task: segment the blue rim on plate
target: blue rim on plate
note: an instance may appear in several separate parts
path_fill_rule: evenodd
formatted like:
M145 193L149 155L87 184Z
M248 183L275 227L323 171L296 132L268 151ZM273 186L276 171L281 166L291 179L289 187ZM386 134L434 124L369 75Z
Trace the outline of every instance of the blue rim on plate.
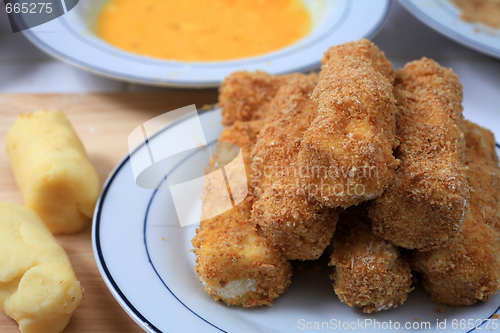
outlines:
M101 194L97 203L94 215L92 229L92 244L94 253L100 273L106 284L117 301L136 323L144 329L158 333L164 332L159 329L139 311L135 307L118 285L109 270L103 255L101 244L100 230L102 209L105 202L108 191L111 187L116 176L120 171L130 160L130 156L145 146L149 142L147 141L138 146L119 163L106 181ZM148 203L144 218L143 240L149 263L159 279L171 295L185 308L204 322L221 332L227 333L228 332L215 325L207 320L187 306L180 300L163 280L157 271L150 257L146 236L146 226L151 204L163 182L165 182L167 177L187 160L200 151L195 151L187 156L174 166L152 193ZM191 117L179 119L168 126L162 129L149 138L150 141L159 135ZM216 110L216 104L214 104L208 109L204 108L197 111L199 115ZM210 147L217 142L217 140L207 143Z
M101 212L108 189L111 185L114 177L120 170L130 159L130 154L120 163L106 183L102 194L97 207L97 212L94 224L95 231L93 231L93 235L95 238L93 243L104 273L109 282L120 297L132 313L156 333L163 333L157 327L141 314L127 298L117 285L108 269L102 253L99 233L99 229L101 221L100 211ZM208 321L191 309L180 300L163 280L157 271L150 257L146 237L146 229L148 216L152 201L153 201L162 183L166 181L165 177L153 192L150 199L145 213L144 224L144 244L149 262L154 271L165 287L179 303L196 316L208 324L222 332L227 333L227 332ZM179 167L196 152L189 155L173 168L172 171L176 170ZM175 125L175 123L170 126L162 130L162 132ZM216 141L208 142L208 145L213 145ZM140 149L144 144L137 148ZM169 173L167 177L171 174Z
M308 71L319 68L322 54L331 46L362 38L370 38L378 32L386 18L391 5L391 0L338 0L326 2L317 0L327 9L318 27L309 35L289 47L260 56L232 61L200 63L159 60L126 52L110 45L96 37L88 28L82 4L59 18L23 32L30 41L48 54L77 67L110 78L143 84L174 87L217 87L227 75L235 71L242 70L263 70L273 74L282 74ZM316 1L310 0L305 3Z

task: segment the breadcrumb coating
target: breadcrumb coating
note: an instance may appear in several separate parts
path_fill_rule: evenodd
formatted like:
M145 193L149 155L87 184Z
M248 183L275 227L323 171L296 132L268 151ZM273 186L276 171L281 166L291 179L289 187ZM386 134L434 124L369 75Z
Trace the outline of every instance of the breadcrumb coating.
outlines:
M285 258L250 220L253 200L253 195L248 195L246 199L234 208L218 216L202 221L192 241L197 258L195 270L208 293L216 300L221 300L230 305L241 305L245 307L254 307L264 305L271 305L274 299L286 291L291 281L292 270L291 266ZM263 123L255 120L255 122L237 122L223 131L218 140L235 143L240 147L244 157L248 174L250 151L255 143L257 134ZM214 209L212 200L220 190L219 185L207 181L205 184L202 209L204 212ZM236 172L229 167L225 167L226 175L230 183L239 186L247 186L246 179L236 179L242 175ZM219 151L214 154L214 158L218 163L217 158L225 155ZM241 189L230 187L233 193Z
M309 198L307 191L299 182L299 168L296 161L303 135L309 124L308 116L312 105L308 96L317 84L318 78L316 74L297 76L288 80L280 89L271 103L268 117L264 127L258 136L258 140L253 152L252 177L252 187L258 196L253 208L252 219L263 231L275 246L282 250L287 259L311 260L319 258L329 244L334 232L338 217L336 212Z
M333 250L329 266L334 266L334 272L331 277L334 281L334 289L340 300L350 306L362 307L365 314L394 308L403 303L412 289L412 276L409 262L406 257L402 256L398 247L373 234L367 213L366 204L361 207L352 207L340 215L339 224L333 240Z
M256 120L247 122L237 121L231 126L225 127L219 137L219 142L229 142L237 144L240 148L242 152L247 170L249 173L252 160L252 155L251 153L257 141L258 136L265 123L263 120ZM224 158L216 152L214 158Z
M412 251L412 267L423 274L423 284L425 288L431 295L433 301L454 306L470 305L475 303L479 300L486 301L500 289L500 171L498 158L495 149L495 140L493 134L488 130L465 120L466 153L467 175L471 188L470 211L464 223L461 233L443 248L426 252Z
M465 171L464 158L465 144L463 132L462 99L462 87L453 71L443 67L431 60L425 58L408 64L398 71L395 88L395 93L398 103L397 134L401 139L401 144L395 154L402 161L396 171L396 176L385 193L377 199L370 211L374 232L397 245L410 249L426 250L444 246L459 234L463 222L469 210L470 193Z
M363 40L359 42L333 47L326 54L318 85L314 89L312 99L317 115L305 133L298 157L299 165L303 171L301 177L306 187L317 189L311 192L314 199L329 207L348 207L380 196L392 179L398 162L393 155L393 149L399 144L395 134L395 120L396 108L393 93L391 65L382 52L369 42Z
M422 274L423 285L434 301L455 306L468 305L487 300L500 289L500 169L493 135L488 130L462 119L462 87L454 72L426 58L408 64L396 73L384 54L367 39L330 48L323 56L321 74L275 76L262 72L236 72L226 79L220 89L220 102L225 128L218 141L233 142L240 147L244 158L246 175L227 163L236 155L224 151L230 147L218 146L212 166L223 165L233 198L247 196L244 201L221 215L202 221L192 242L196 256L196 271L207 292L216 299L231 305L249 307L271 305L274 299L287 290L291 282L292 269L288 260L315 260L328 248L331 255L329 266L333 266L334 289L341 301L369 313L390 309L404 303L412 289L412 268ZM204 189L202 216L218 211L218 197L227 193L228 187L207 178Z
M284 162L283 158L288 158L287 162L294 160L289 155L297 154L305 131L310 125L310 116L314 111L309 97L312 91L317 84L319 76L315 72L308 75L300 74L290 78L282 85L270 103L269 108L268 117L264 120L264 124L262 130L258 134L257 140L251 154L252 160L252 187L258 192L263 192L264 186L267 182L266 176L274 177L273 173L279 171L284 172L288 165Z
M367 39L361 39L357 41L346 43L341 45L332 47L326 51L322 59L322 67L333 61L338 61L347 56L351 56L357 58L369 59L375 70L379 72L388 79L391 84L393 84L396 76L396 73L390 61L386 58L384 53L380 50L371 42ZM332 60L333 57L339 60Z
M220 87L219 102L222 109L222 124L227 126L231 125L236 121L248 121L252 120L265 119L267 115L270 102L274 97L282 84L284 84L288 79L303 74L275 75L271 75L262 71L251 72L245 71L239 71L233 73L226 78Z

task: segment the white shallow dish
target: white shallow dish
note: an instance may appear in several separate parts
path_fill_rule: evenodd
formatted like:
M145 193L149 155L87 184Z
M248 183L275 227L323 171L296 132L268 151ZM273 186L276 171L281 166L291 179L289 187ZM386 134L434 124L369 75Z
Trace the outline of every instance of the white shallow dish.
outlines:
M301 71L308 71L319 68L322 55L331 46L363 38L369 38L375 34L384 22L390 7L391 0L303 0L313 16L313 31L306 37L294 44L281 50L254 57L231 61L213 62L185 62L161 60L128 53L105 42L97 37L89 28L95 21L100 8L107 0L86 0L81 2L75 8L59 18L39 26L23 31L28 39L41 49L56 58L99 75L135 83L161 86L180 87L217 87L227 75L235 71L242 70L263 70L273 74L282 74Z
M390 331L390 321L394 329L397 321L403 330L406 324L413 328L426 322L430 323L431 331L436 330L436 323L446 323L447 330L452 332L489 331L500 324L493 316L499 311L500 295L493 296L489 302L481 302L469 307L454 308L434 303L420 286L411 293L404 305L394 309L369 315L356 308L352 308L340 302L333 290L329 277L332 267L324 267L319 274L309 269L295 270L290 290L276 300L274 306L251 309L228 306L212 299L205 291L194 271L195 259L190 241L194 236L197 225L180 227L169 189L148 190L136 186L128 155L116 168L106 184L96 209L92 234L95 257L102 276L111 292L126 312L147 332L301 332L313 326L315 322L331 324L329 330L349 322L349 330L342 326L342 331L360 331L364 329L377 332ZM200 113L201 122L205 125L206 142L215 142L222 130L220 108ZM175 122L150 139L150 144L175 130L180 122ZM167 174L196 163L197 158L195 154L168 171ZM367 326L358 327L358 321L365 324L365 320L379 323L381 327ZM146 146L141 145L132 154L148 153ZM459 324L461 320L471 327L458 329L452 323ZM192 207L194 212L202 203L198 198ZM436 308L442 309L442 313L436 312Z
M399 0L402 5L410 12L421 21L438 32L463 45L480 52L500 59L500 29L494 29L483 24L479 23L472 23L462 20L460 16L461 10L449 0Z

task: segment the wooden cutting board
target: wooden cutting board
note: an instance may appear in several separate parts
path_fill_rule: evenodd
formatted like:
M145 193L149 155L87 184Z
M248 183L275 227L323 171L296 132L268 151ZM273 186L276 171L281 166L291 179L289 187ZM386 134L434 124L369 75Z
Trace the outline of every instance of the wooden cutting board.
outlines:
M132 130L144 122L156 116L177 108L193 104L199 108L206 104L211 104L217 102L217 90L169 90L159 93L145 93L44 95L0 94L0 201L22 204L23 200L12 173L4 147L6 133L19 114L42 109L57 109L65 112L85 146L90 160L96 168L102 184L115 166L128 152L128 136ZM94 259L91 242L91 227L79 234L56 237L68 254L78 278L85 290L85 300L80 304L64 332L143 332L141 328L126 314L108 290L99 273ZM0 332L5 333L19 332L17 323L0 312Z

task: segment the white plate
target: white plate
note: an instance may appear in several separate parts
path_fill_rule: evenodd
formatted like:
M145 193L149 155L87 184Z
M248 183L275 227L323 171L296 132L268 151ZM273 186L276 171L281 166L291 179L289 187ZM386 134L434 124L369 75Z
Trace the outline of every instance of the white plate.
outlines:
M308 71L319 68L321 56L331 46L365 37L369 38L376 33L386 18L390 6L391 0L303 0L312 14L314 27L312 33L289 47L259 56L232 61L214 62L185 62L160 60L128 53L110 45L97 37L89 28L95 21L100 8L107 0L85 0L68 13L52 21L24 32L28 39L41 49L54 57L91 72L111 78L132 82L151 85L179 87L218 87L222 80L232 72L240 70L263 70L273 74L282 74L300 71Z
M421 21L430 27L453 40L465 46L493 57L500 58L500 30L489 27L479 23L472 23L464 21L460 18L461 10L449 0L399 0L402 5L410 12Z
M419 325L428 321L434 331L438 319L441 324L446 320L448 330L454 332L467 332L471 329L453 329L453 323L461 320L476 325L483 323L476 331L489 331L492 327L491 321L487 329L483 319L491 318L499 309L500 295L493 296L489 302L480 302L474 306L457 308L434 304L421 287L411 293L404 305L392 310L369 315L364 313L358 308L352 308L340 302L333 290L329 277L332 267L324 267L320 273L315 273L308 269L295 270L290 290L276 300L274 306L252 309L228 306L212 299L205 291L194 271L195 259L190 242L194 235L197 225L180 228L171 197L168 189L146 190L135 185L129 157L126 157L117 167L106 183L94 216L93 235L94 252L102 277L114 296L127 313L147 332L303 332L307 323L328 322L339 325L375 320L382 325L378 331L387 331L383 325L397 322L401 325ZM207 142L215 142L222 131L220 109L201 113L201 122L205 125ZM195 164L197 158L196 154L166 172L172 173L188 164ZM151 141L158 140L179 125L179 121L159 132ZM144 145L131 154L147 153ZM436 313L435 308L443 309L443 313ZM196 206L201 205L201 200L197 200ZM500 320L494 320L497 327Z

